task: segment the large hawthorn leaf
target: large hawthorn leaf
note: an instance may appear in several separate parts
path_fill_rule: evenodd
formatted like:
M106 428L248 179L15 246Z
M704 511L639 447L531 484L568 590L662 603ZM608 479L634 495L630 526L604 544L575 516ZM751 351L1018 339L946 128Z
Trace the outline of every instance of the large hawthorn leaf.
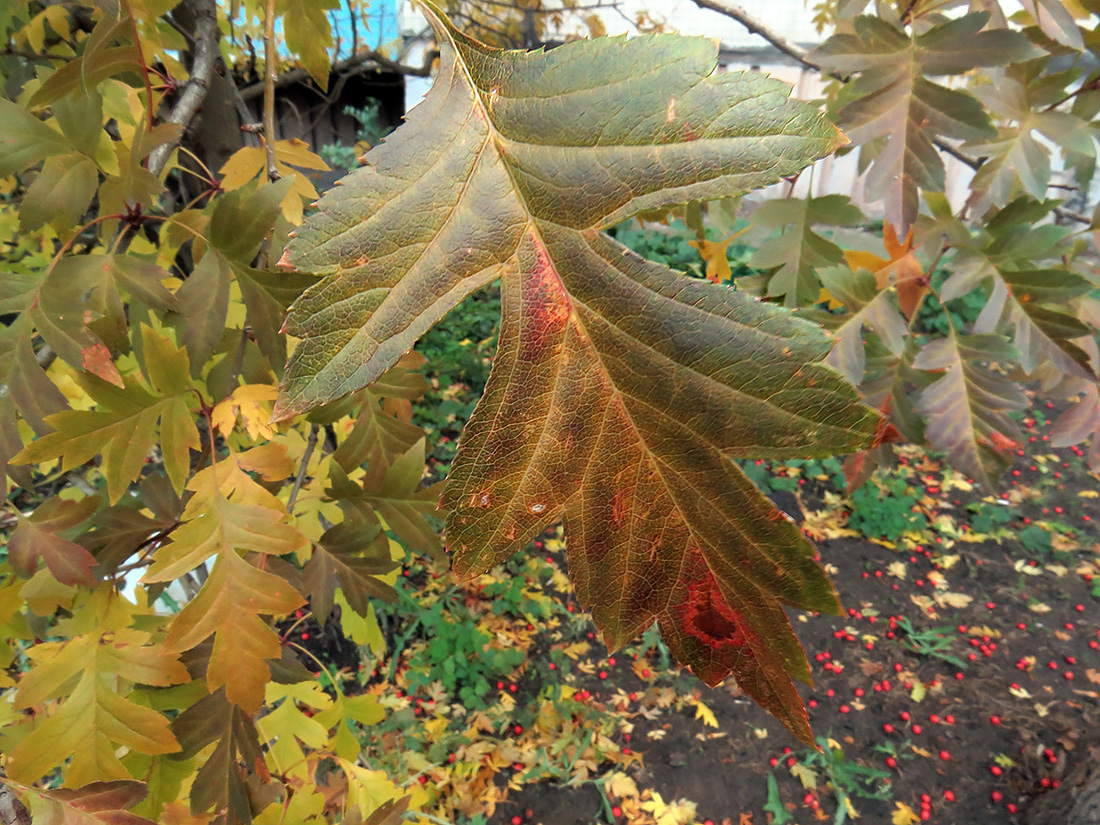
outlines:
M861 15L855 18L853 32L834 35L811 54L825 69L844 74L861 73L845 91L845 103L838 112L838 120L848 137L873 157L867 181L868 196L884 198L887 220L903 235L916 219L919 190L943 191L946 167L933 143L937 139L982 140L997 135L980 103L969 93L933 82L929 77L960 75L982 67L1000 66L1043 55L1023 34L1005 29L985 29L989 12L975 12L914 35L881 18Z
M287 370L275 416L286 417L361 387L377 377L428 328L472 291L499 277L503 296L501 343L485 395L466 431L444 495L448 540L459 575L473 575L510 556L564 512L576 589L612 648L659 620L675 651L711 685L730 675L808 742L811 734L789 674L809 680L808 668L780 605L835 612L839 606L807 540L741 473L730 456L824 456L856 447L869 437L876 420L835 372L821 365L830 343L815 327L727 288L686 278L632 254L599 231L641 211L732 195L794 172L842 141L810 106L787 100L788 86L749 73L715 74L716 46L708 40L667 35L571 43L549 52L494 51L458 33L432 5L424 4L441 46L441 69L435 89L396 134L367 155L367 164L327 195L287 250L291 264L327 276L292 306L287 331L301 339Z
M1026 408L1027 400L1020 388L997 369L1017 360L1018 354L1012 345L999 335L955 335L927 343L915 359L913 366L919 370L943 373L922 391L916 407L927 420L925 435L932 446L946 452L955 466L991 490L1000 474L1011 461L1012 451L1023 438L1008 413Z

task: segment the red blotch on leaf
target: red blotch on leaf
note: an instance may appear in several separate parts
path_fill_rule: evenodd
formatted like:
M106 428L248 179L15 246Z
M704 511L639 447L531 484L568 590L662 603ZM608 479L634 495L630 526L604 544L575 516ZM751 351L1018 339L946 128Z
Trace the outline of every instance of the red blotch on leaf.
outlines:
M711 575L702 581L689 585L687 603L684 616L684 627L687 632L714 650L743 647L748 643L745 635L748 631L743 625L743 620L740 614L729 607L719 591L716 581Z

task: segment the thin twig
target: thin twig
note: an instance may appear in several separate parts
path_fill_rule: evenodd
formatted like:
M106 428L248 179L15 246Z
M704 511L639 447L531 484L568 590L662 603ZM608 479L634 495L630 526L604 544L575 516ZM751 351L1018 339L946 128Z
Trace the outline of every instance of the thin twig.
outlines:
M272 182L280 179L275 152L274 107L275 83L278 66L278 56L276 51L274 27L276 15L276 0L267 0L264 34L265 58L263 112L263 141L266 155L268 180Z
M372 51L350 57L335 63L332 70L337 75L353 72L367 64L373 64L379 68L410 76L426 77L430 75L432 65L438 53L431 49L426 56L423 66L410 66L391 60L376 52ZM276 88L308 80L310 74L304 69L294 69L280 75L275 81ZM266 81L248 85L240 90L243 100L248 101L264 94Z
M306 447L302 458L301 463L288 499L286 507L288 513L292 513L296 500L303 485L310 459L317 443L320 429L317 423L312 424Z
M750 16L744 9L739 6L719 0L693 0L697 6L717 12L740 23L750 32L763 38L778 50L810 69L823 73L822 67L808 58L805 50L787 40Z
M237 113L240 123L240 128L243 135L245 145L255 147L260 146L260 141L255 133L255 126L252 113L241 94L232 72L225 66L223 61L219 57L218 70L219 74L224 78L230 99Z
M195 20L195 45L190 79L165 122L178 124L183 127L176 138L155 148L149 157L148 170L158 177L184 131L194 117L206 95L218 55L218 41L220 37L215 0L188 0L193 8Z

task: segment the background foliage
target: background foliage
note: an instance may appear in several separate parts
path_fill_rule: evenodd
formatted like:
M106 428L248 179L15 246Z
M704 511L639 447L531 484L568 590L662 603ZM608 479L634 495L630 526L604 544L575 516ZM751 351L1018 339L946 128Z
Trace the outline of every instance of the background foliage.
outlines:
M347 693L325 664L299 656L303 622L333 625L385 661L400 611L413 611L396 571L413 559L439 558L438 487L423 482L426 454L441 478L473 402L463 387L485 384L500 297L490 286L368 388L276 425L270 415L292 341L281 330L286 309L317 277L276 270L275 261L318 195L311 176L329 165L302 142L273 140L270 110L259 125L236 103L298 71L324 88L343 77L325 5L284 0L220 7L211 1L0 5L4 99L0 101L0 242L4 245L0 292L0 461L6 474L6 544L0 593L3 770L35 816L63 821L111 821L120 811L161 822L397 821L409 810L430 813L437 800L417 779L417 760L381 765L363 757L363 743L392 723L382 690ZM900 438L928 444L981 484L992 485L1022 438L1012 417L1035 393L1072 403L1055 426L1058 447L1088 441L1100 426L1097 285L1090 213L1100 92L1096 7L1045 0L1016 9L917 2L869 5L858 1L819 5L818 20L835 32L811 55L766 37L830 79L824 103L886 207L884 225L838 195L776 199L750 208L725 200L658 216L672 231L622 224L612 233L654 260L795 310L836 336L828 359L885 418L873 448L846 460L847 481L857 488ZM503 649L459 669L452 653L482 648L485 630L440 623L439 647L418 651L414 667L476 708L478 695L516 664ZM547 8L518 13L467 4L451 10L490 43L533 47L542 37ZM221 84L249 144L217 156L201 116ZM944 195L945 157L975 170L962 200ZM913 513L903 508L858 522L871 535L903 531ZM412 74L428 71L363 48L354 60L375 59ZM507 592L500 600L537 619L531 595ZM905 497L890 480L860 495ZM362 141L381 136L364 109ZM1095 439L1086 458L1100 470Z

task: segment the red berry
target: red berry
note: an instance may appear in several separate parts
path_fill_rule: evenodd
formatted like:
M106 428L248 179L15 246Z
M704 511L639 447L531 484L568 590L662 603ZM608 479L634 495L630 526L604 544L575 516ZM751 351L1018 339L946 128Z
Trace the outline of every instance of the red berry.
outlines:
M945 800L950 802L955 800L955 794L949 789L944 791L943 796Z
M999 776L1002 775L1002 768L998 765L992 765L990 768L991 773L995 776Z
M992 715L990 718L990 723L994 725L1000 725L1001 721L1000 717L996 715Z
M920 735L922 732L922 727L918 724L914 724L911 729L914 735Z
M612 806L612 816L617 819L622 816L622 809L618 806Z
M993 790L990 795L993 802L1000 802L1003 796L1001 792L997 790Z
M887 723L883 724L883 729L885 733L890 734L894 732L894 725Z
M950 753L946 750L939 751L939 755L940 759L945 761L950 760Z
M887 757L886 761L887 767L894 768L896 765L896 759L893 757Z
M523 819L518 815L514 815L511 819L511 825L522 825Z

